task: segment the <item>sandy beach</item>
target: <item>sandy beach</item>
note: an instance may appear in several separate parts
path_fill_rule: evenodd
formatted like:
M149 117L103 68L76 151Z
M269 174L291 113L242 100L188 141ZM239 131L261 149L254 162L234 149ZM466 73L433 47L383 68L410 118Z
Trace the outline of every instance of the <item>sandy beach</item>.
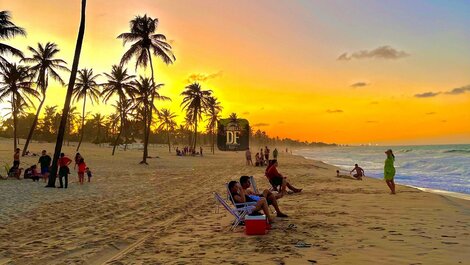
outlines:
M150 159L148 166L139 165L140 150L118 151L114 157L110 155L112 149L85 143L81 151L94 174L92 182L79 187L75 171L71 175L69 189L45 189L45 183L11 179L0 181L0 264L262 264L324 264L468 264L470 257L470 201L422 191L414 188L398 186L397 195L390 195L388 189L381 180L366 178L360 181L335 177L335 167L316 161L280 152L278 169L295 185L304 189L301 193L286 196L280 200L280 207L290 217L286 219L278 218L266 236L245 236L242 227L229 231L232 219L222 207L218 210L212 192L225 193L225 183L244 175L254 175L259 188L269 188L262 168L245 166L244 153L218 152L214 155L208 153L203 157L178 157L169 153L166 146L150 147L150 155L160 157ZM12 163L11 140L1 139L0 144L0 162ZM39 153L41 149L53 150L52 144L34 142L30 149ZM22 168L37 162L38 157L24 157L21 161ZM308 248L298 248L294 246L299 240L313 245ZM74 146L65 147L64 151L70 155L74 154Z

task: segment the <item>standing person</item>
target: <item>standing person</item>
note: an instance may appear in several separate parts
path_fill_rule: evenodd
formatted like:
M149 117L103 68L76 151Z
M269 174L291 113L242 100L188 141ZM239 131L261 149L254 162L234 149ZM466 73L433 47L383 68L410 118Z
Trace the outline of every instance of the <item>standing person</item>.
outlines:
M16 148L15 150L14 157L13 167L15 167L19 168L20 162L20 148Z
M67 167L71 164L72 160L70 158L66 157L64 153L62 153L61 152L60 157L58 160L59 172L58 171L60 185L61 186L57 188L67 188L68 186L68 175L70 172L69 167ZM61 178L65 178L65 183L63 183L63 179Z
M245 153L246 161L246 165L253 165L252 160L252 156L251 152L249 148L248 147Z
M269 161L269 158L270 150L266 145L265 147L264 153L265 159L265 161Z
M396 171L394 165L395 157L392 150L388 149L385 153L387 156L384 167L384 178L388 187L390 188L391 192L391 194L395 194L395 187L394 178Z
M278 155L278 151L276 147L273 151L273 159L276 160L277 160Z
M48 155L47 154L46 150L42 150L42 154L38 161L39 165L40 163L41 170L41 174L45 183L48 179L50 166L51 166L51 162L52 160L50 156Z
M362 180L362 177L366 175L365 174L364 170L360 167L359 168L358 164L355 164L355 166L350 172L350 174L355 171L356 171L356 174L353 175L353 177L359 180Z
M91 169L90 171L89 167L86 167L86 171L85 169L88 178L88 182L91 182L92 174Z
M203 149L201 145L200 148L200 156L203 156Z
M80 160L78 164L78 173L79 183L82 185L84 182L84 176L86 169L86 165L83 158L80 158Z
M74 168L75 170L77 166L81 159L83 158L80 153L76 153L74 160L75 163Z

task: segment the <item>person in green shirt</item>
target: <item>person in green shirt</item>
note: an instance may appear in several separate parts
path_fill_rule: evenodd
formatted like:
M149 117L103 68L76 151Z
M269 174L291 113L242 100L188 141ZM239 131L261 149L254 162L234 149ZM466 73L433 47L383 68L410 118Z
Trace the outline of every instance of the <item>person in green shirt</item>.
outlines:
M391 190L391 194L395 194L395 187L394 178L396 171L394 165L395 157L392 150L388 149L385 153L387 156L384 167L384 181L385 179L387 185L390 189Z

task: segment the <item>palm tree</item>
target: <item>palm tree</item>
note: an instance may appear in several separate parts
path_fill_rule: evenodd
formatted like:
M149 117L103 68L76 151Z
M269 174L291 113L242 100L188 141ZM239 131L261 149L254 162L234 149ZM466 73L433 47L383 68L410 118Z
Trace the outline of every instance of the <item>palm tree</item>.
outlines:
M138 90L137 95L134 100L135 104L134 105L134 110L141 114L143 123L143 137L144 137L143 141L144 143L143 158L140 164L148 164L146 160L148 156L148 146L147 127L148 123L149 103L150 95L153 85L153 84L149 78L145 78L140 75L139 80L133 81L133 86Z
M134 42L129 49L124 54L121 60L121 65L127 63L132 57L136 57L136 70L138 66L147 67L147 64L150 64L151 72L151 80L153 85L157 86L155 82L152 60L152 54L160 58L166 65L173 63L176 59L171 50L171 45L167 43L167 39L165 35L161 34L154 34L158 26L158 18L154 19L145 15L143 16L137 16L132 20L130 22L130 32L120 34L117 38L122 39L124 45L128 42ZM153 108L150 108L148 115L151 117L145 134L148 138L150 134L150 126L153 115ZM151 94L150 103L153 105L155 94Z
M211 96L212 92L211 90L202 90L200 85L198 83L194 83L186 86L186 90L181 93L181 95L185 96L181 105L183 106L183 110L186 110L188 116L190 116L191 120L194 124L194 131L193 148L196 149L197 135L197 129L198 121L202 120L202 115L203 111L207 109L208 105L208 98Z
M72 67L65 100L58 132L54 154L52 168L48 183L46 187L55 187L55 181L57 173L57 162L59 158L61 151L65 133L66 129L67 118L69 113L71 100L72 100L73 89L75 85L76 74L77 74L80 56L83 40L85 28L86 2L86 0L81 0L81 17L78 35L77 39Z
M80 113L77 111L77 107L75 106L74 106L70 108L67 120L66 132L67 138L67 146L71 145L70 144L70 139L72 131L72 129L77 122L79 121L79 117Z
M215 139L214 141L215 135L215 128L219 119L220 119L220 115L219 114L222 109L222 107L215 97L210 97L208 98L207 115L207 128L211 134L211 138L212 146L211 146L213 154L215 153Z
M98 89L99 85L97 84L95 80L100 74L93 75L93 69L83 69L78 72L77 84L75 84L73 93L74 97L74 101L76 102L83 99L83 103L82 120L80 136L79 142L76 151L78 152L83 139L84 131L84 125L86 113L85 111L86 105L86 99L89 98L91 103L98 102L99 100L100 91Z
M26 36L26 31L22 28L15 25L11 20L11 16L9 11L0 11L0 40L5 40L15 37L13 36L21 35ZM23 58L23 53L19 50L13 47L6 44L0 42L0 65L6 64L7 60L1 55L6 54L11 54Z
M159 124L158 130L166 130L167 134L168 146L170 154L171 153L170 132L171 131L175 130L176 124L175 118L177 115L169 110L170 109L162 109L161 111L157 111L158 117L161 121L160 126Z
M33 76L28 67L6 62L6 63L0 66L0 101L6 99L10 99L13 121L14 133L14 149L17 148L17 117L21 108L33 104L29 96L38 97L39 93L32 88L33 84L31 80Z
M104 116L99 113L95 113L97 114L93 114L91 121L93 127L96 127L97 131L96 140L95 138L94 143L99 145L100 146L101 146L102 140L101 134L101 130L104 126L105 120L105 116Z
M132 115L133 107L133 99L125 99L125 100L112 105L115 109L116 110L117 118L115 121L114 119L112 124L114 128L116 127L119 122L120 126L120 129L118 134L113 145L113 151L112 155L114 155L114 152L119 140L121 133L124 133L124 139L125 137L124 144L124 150L127 150L128 136L128 132L132 130L127 126L128 124L129 116Z
M48 82L49 76L60 83L62 85L66 85L62 79L56 71L57 70L61 70L68 71L68 68L63 65L67 63L61 59L54 59L54 56L60 51L55 43L48 42L44 47L39 42L37 50L31 47L27 47L34 55L30 58L25 58L22 60L28 63L33 63L34 65L30 68L33 72L37 79L36 84L37 88L41 91L42 98L38 107L35 118L31 127L24 147L22 152L22 156L25 155L37 124L40 112L46 98L46 91L48 86Z
M124 111L126 109L124 106L125 104L130 105L126 102L128 98L133 98L136 92L135 88L132 85L132 79L136 76L127 74L127 69L124 69L122 65L118 66L113 64L112 69L110 74L104 73L108 80L103 85L104 88L102 92L103 100L106 103L110 98L112 96L116 94L118 95L118 103L121 107L120 118L120 127L119 132L115 140L113 148L112 155L114 155L116 146L119 140L124 127L124 122L126 118Z
M234 122L237 122L238 120L237 114L236 113L232 113L229 115L229 119Z

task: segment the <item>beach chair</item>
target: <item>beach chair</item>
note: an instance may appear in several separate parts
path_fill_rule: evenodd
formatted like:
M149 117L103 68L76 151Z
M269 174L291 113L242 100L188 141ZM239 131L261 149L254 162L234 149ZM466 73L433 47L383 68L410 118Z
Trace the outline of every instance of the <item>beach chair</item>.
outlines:
M255 180L253 176L250 176L250 182L254 193L259 194L259 191L256 184Z
M234 220L230 230L233 231L240 223L244 221L245 216L249 214L252 206L246 205L248 206L237 208L231 208L227 203L218 193L214 192L214 196L217 202L221 204L226 210L234 216L235 220Z

